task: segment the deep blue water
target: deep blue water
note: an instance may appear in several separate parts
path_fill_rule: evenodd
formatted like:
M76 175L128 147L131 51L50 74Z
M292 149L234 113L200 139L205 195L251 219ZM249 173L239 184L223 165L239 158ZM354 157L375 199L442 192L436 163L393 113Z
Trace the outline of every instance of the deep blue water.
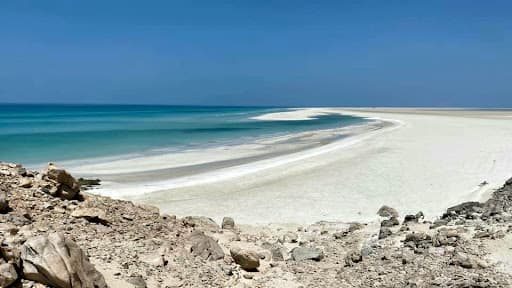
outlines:
M110 105L36 105L0 104L0 161L11 161L30 165L53 161L75 160L111 156L146 153L159 153L165 150L176 150L201 147L207 145L222 145L245 142L256 137L346 126L365 122L361 118L337 115L326 115L314 120L294 121L270 121L252 120L251 117L273 112L286 111L279 108L174 106Z

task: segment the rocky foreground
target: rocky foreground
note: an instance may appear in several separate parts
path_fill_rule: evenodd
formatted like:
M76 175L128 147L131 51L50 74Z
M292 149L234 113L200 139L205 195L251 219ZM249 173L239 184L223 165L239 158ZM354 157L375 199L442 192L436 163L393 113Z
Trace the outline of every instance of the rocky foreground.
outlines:
M512 259L506 256L512 246L512 178L485 203L467 202L451 208L432 223L424 220L422 212L402 217L392 207L383 206L378 212L383 222L369 224L321 222L306 227L284 228L275 226L255 227L238 227L233 219L226 217L220 226L206 217L187 217L179 219L171 215L161 214L157 208L93 195L81 191L80 183L64 170L52 165L40 173L27 170L16 164L0 163L0 287L89 287L93 288L114 287L511 287L510 270Z

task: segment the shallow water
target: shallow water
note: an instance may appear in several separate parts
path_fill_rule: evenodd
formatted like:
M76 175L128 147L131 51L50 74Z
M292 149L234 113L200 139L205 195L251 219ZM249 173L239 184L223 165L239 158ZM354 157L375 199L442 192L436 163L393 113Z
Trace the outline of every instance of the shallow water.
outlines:
M128 157L137 155L156 154L208 146L237 144L263 137L313 130L347 126L366 122L362 118L339 115L324 115L312 120L278 121L263 121L250 118L268 113L283 111L288 109L265 107L223 107L120 105L28 105L0 104L0 160L24 163L29 166L51 161L69 161L105 157Z

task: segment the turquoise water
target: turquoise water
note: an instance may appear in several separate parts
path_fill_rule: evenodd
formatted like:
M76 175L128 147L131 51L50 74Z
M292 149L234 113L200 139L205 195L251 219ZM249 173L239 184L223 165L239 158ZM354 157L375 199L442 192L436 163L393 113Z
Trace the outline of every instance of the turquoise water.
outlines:
M208 145L227 145L249 141L254 138L320 129L339 127L363 123L364 119L355 117L338 115L326 115L313 120L295 121L270 121L252 120L250 117L287 110L278 108L170 106L113 105L26 105L0 104L0 160L22 163L26 165L33 165L53 161L81 160L100 157L158 153L193 148L198 148Z

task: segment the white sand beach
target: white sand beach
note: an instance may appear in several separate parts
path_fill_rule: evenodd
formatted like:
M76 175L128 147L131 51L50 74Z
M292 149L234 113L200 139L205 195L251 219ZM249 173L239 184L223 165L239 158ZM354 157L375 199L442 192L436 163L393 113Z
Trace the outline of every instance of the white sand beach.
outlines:
M512 111L389 109L361 109L313 108L263 115L257 118L279 120L310 119L322 114L341 113L376 119L371 128L357 127L340 131L321 131L267 140L240 146L213 148L217 150L188 152L75 167L72 172L79 174L110 178L97 193L158 205L164 211L185 215L203 215L219 220L224 216L234 217L238 222L247 224L290 223L304 224L322 220L353 221L373 221L376 217L375 213L382 204L393 206L402 213L415 213L421 209L428 219L437 216L449 206L465 201L482 199L512 176ZM173 169L193 165L199 165L202 169L177 172ZM225 165L207 165L218 161L235 160L241 158L248 159ZM346 136L323 145L320 140L332 139L333 135ZM132 173L140 173L136 178Z

